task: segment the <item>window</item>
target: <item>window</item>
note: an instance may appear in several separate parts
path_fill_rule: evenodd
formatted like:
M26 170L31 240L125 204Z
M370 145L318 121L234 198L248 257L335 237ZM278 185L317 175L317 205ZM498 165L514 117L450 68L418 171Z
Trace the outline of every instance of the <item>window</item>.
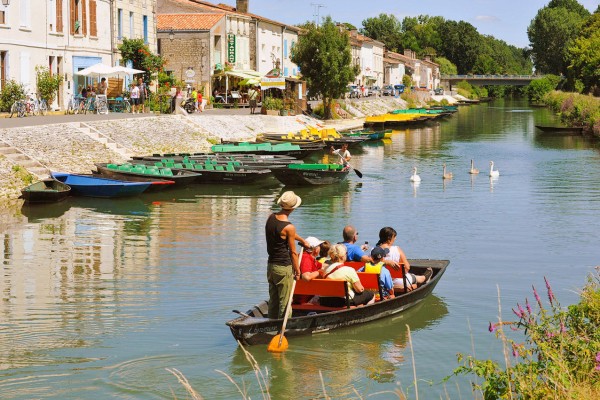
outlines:
M129 14L129 38L133 38L134 36L134 14L135 13L131 12Z
M63 0L56 0L56 12L55 21L56 25L55 29L57 33L58 32L62 33L64 28L63 21Z
M2 25L6 24L6 19L5 12L4 10L0 10L0 25Z
M148 16L144 15L143 18L143 35L144 43L148 44L149 43L148 38Z
M285 39L284 42L284 58L287 58L288 56L288 48L287 39Z
M70 0L70 11L71 33L73 35L87 35L87 11L86 7L85 0Z
M89 5L89 11L90 17L89 15L90 29L90 36L95 37L97 37L97 11L96 0L90 0Z
M25 28L30 28L30 15L31 7L30 0L21 0L20 3L20 27Z
M6 51L0 51L0 89L3 88L7 77L8 57L8 52Z
M118 11L117 21L118 27L118 39L121 40L123 36L123 9L118 8L120 9L116 10Z

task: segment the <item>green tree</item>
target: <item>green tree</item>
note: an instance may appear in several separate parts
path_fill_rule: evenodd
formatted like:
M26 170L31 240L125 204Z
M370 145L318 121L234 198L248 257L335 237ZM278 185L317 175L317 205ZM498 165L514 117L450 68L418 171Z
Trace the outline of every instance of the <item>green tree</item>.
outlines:
M327 17L321 26L310 28L305 35L300 36L298 42L292 49L292 61L299 66L302 74L310 84L310 90L313 95L323 95L324 115L326 119L331 118L331 107L333 100L345 94L348 83L354 80L358 72L358 68L351 65L351 49L347 33L339 30L331 19L331 17Z
M26 93L24 85L14 80L8 80L4 82L1 92L0 90L0 111L4 111L8 112L15 101L23 99L26 97Z
M434 58L434 62L438 64L440 69L440 74L445 75L452 75L457 74L457 69L456 65L455 65L446 58L439 56L441 57L436 57Z
M531 51L536 69L542 73L562 74L566 73L567 61L567 50L573 40L577 37L582 22L590 13L575 0L553 0L545 7L540 9L530 24L527 31L531 46Z
M475 64L480 50L480 36L475 27L468 23L463 21L445 21L440 27L440 34L444 39L440 54L448 59L457 66L458 74L464 74L469 73Z
M124 61L131 61L134 69L140 69L146 71L144 79L147 83L151 79L152 75L162 70L165 63L165 61L161 56L153 54L145 43L143 39L131 39L123 38L123 43L118 46L119 51L121 52L121 56Z
M574 87L574 80L579 80L583 83L585 91L600 91L600 5L595 13L586 20L579 35L568 49L567 58L569 63L567 77Z
M366 36L384 43L387 48L392 51L402 51L402 42L401 23L394 15L382 13L377 17L368 18L362 21L363 28L359 29L361 33Z
M47 67L41 66L39 65L35 67L36 74L36 78L37 90L39 94L42 99L46 100L49 107L54 100L57 92L63 79L62 75L56 74L52 75Z

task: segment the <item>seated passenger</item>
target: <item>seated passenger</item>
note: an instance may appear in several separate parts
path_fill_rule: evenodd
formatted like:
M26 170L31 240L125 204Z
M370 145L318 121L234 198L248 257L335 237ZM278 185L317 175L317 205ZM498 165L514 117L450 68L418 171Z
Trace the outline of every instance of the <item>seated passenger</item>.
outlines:
M404 253L400 247L393 245L397 236L397 232L392 227L383 227L379 233L379 240L377 245L384 249L388 249L389 253L385 257L386 260L390 260L398 264L403 265L403 269L405 273L408 286L408 290L412 290L426 282L428 282L432 275L432 271L431 267L426 270L424 275L418 275L408 272L410 269L410 265ZM400 278L395 278L393 282L395 293L404 292L404 279Z
M328 254L331 247L331 243L328 241L323 241L320 246L320 252L318 260L323 266L330 263L330 260Z
M364 252L360 245L356 244L358 237L358 233L356 229L351 225L347 225L343 230L343 237L344 241L341 243L346 247L347 253L347 257L348 261L364 262L368 262L372 261L369 255L364 253Z
M374 263L367 262L364 267L360 268L357 272L375 273L379 274L379 285L385 299L392 298L394 297L394 290L392 278L390 272L385 266L383 259L389 252L389 249L384 249L378 246L371 251L371 257Z
M329 254L332 263L324 268L324 278L345 280L347 282L350 301L350 306L355 306L373 303L375 301L374 294L365 290L354 268L343 265L346 260L346 247L342 244L336 244L330 249ZM337 307L345 307L345 298L331 297L320 297L320 304L324 306Z
M321 278L323 275L322 264L314 257L318 257L320 252L320 247L323 242L315 237L309 237L304 240L308 246L305 248L300 261L301 280L309 281L316 278ZM318 296L304 295L294 295L293 304L302 304L310 302L312 298Z

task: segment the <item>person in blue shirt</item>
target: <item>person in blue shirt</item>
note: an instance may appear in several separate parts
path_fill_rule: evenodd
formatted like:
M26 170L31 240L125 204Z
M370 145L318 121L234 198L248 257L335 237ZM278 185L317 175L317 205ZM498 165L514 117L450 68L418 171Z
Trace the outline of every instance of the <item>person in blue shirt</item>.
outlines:
M356 243L358 239L358 233L356 229L350 225L346 225L343 230L343 237L344 241L341 243L346 246L347 252L347 261L366 262L373 262L370 256L364 252L365 249ZM367 245L362 245L365 247Z
M359 269L358 272L376 273L379 274L379 285L385 299L390 298L394 298L394 286L391 274L385 266L384 257L388 255L389 249L376 246L371 252L372 263L370 262L365 263L365 266Z

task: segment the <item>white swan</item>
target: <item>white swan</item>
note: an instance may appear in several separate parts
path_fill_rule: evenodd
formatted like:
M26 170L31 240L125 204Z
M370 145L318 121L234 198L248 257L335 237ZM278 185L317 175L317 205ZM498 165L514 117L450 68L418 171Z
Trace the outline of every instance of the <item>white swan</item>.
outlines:
M494 170L494 162L492 161L490 161L490 168L489 177L496 178L494 177L499 177L499 172L498 170Z
M446 172L446 165L444 162L443 167L443 178L444 180L448 179L452 179L453 177L453 173L451 172Z
M421 179L419 175L417 175L417 167L413 167L413 173L410 178L410 181L413 182L421 182Z
M475 168L474 167L474 162L475 161L471 160L471 167L469 171L469 174L479 174L479 170Z

